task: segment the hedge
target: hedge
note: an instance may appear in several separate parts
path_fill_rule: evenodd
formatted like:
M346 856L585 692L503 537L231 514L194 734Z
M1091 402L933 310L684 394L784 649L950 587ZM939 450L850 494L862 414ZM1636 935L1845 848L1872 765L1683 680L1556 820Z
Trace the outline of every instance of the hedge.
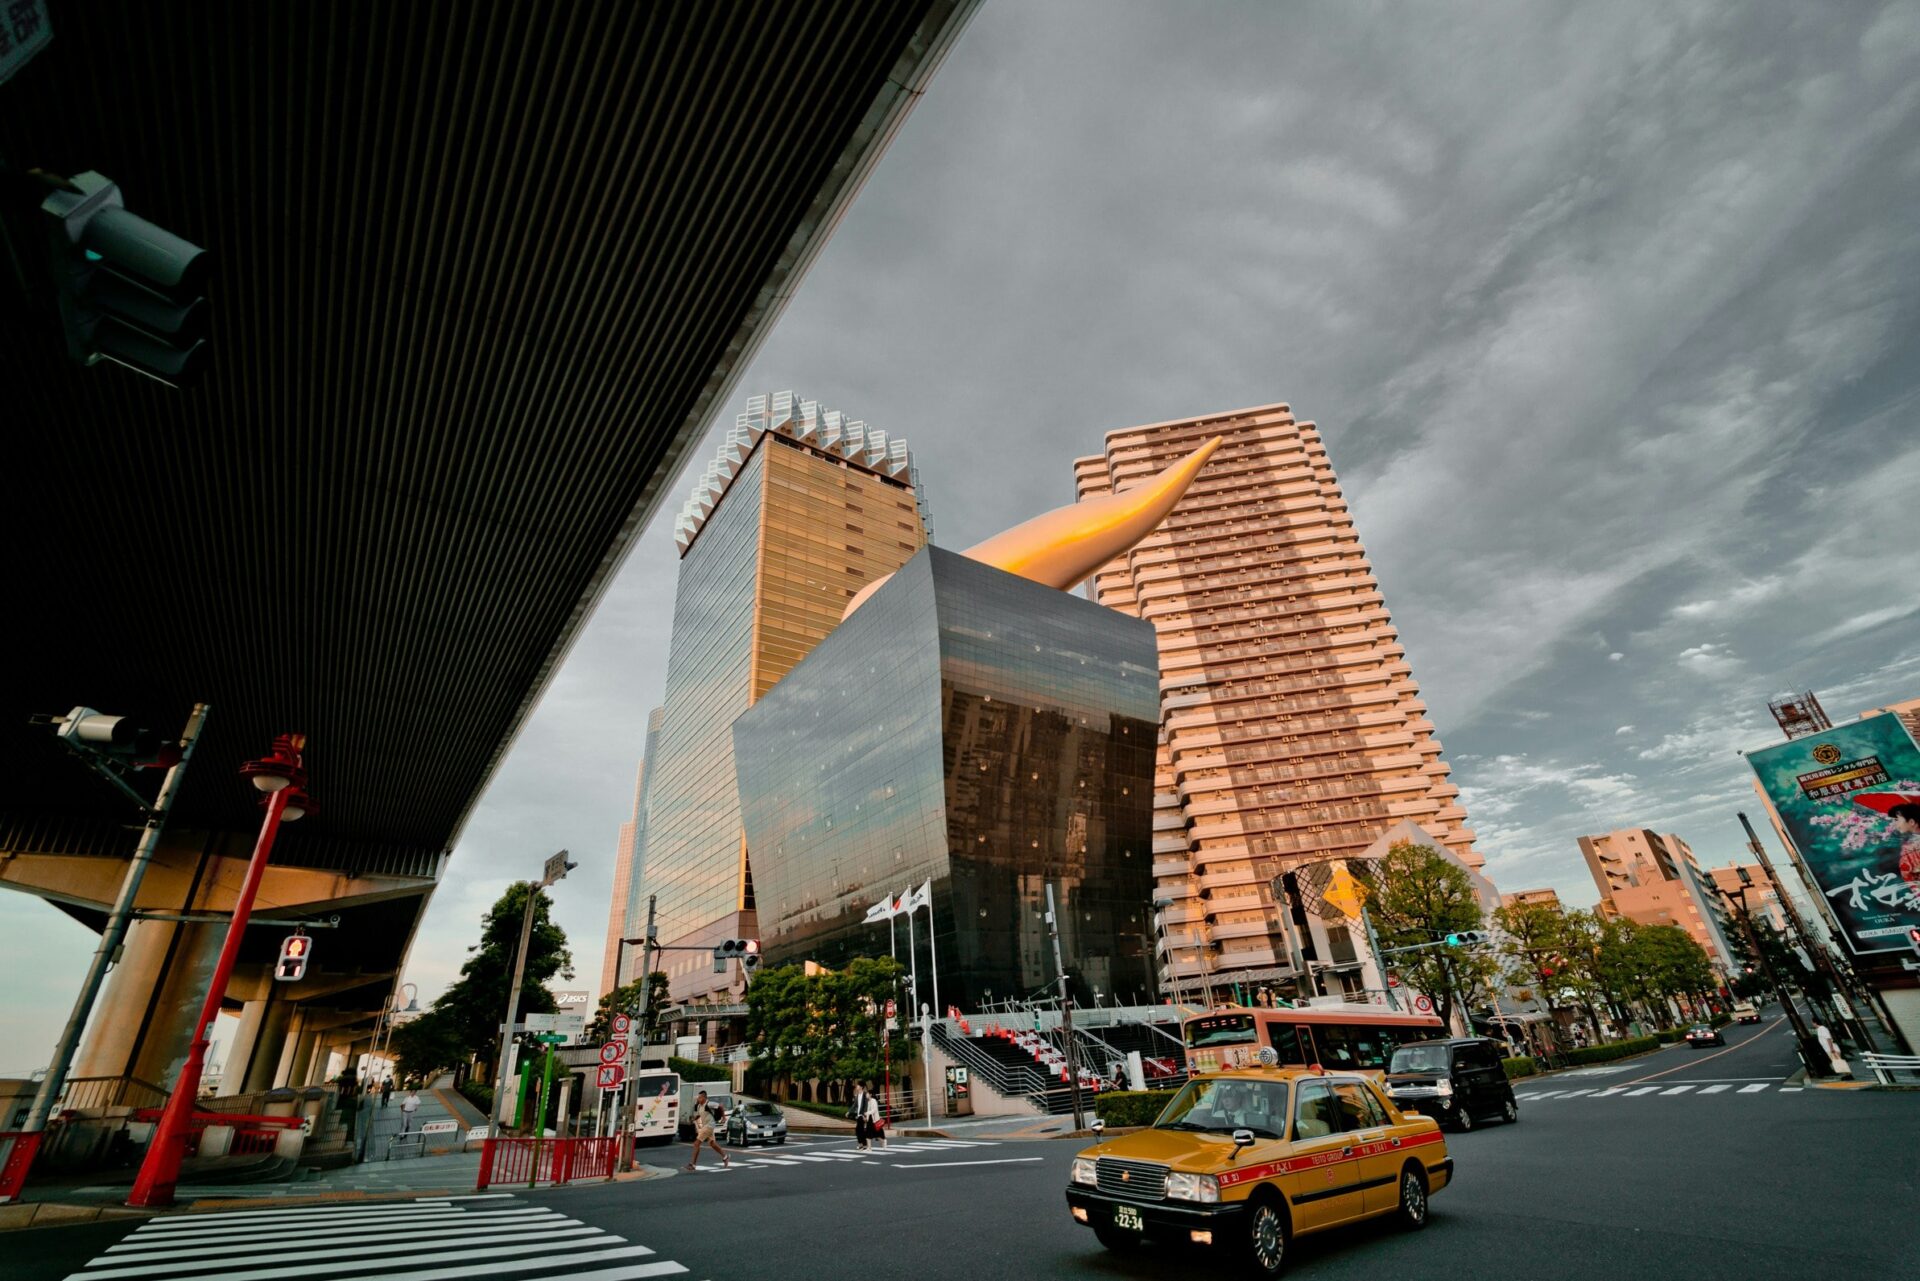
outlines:
M702 1063L678 1057L669 1057L669 1068L686 1081L732 1081L732 1071L726 1067Z
M491 1117L493 1113L494 1091L492 1087L479 1081L470 1079L461 1083L458 1088L460 1093L477 1107L484 1115Z
M1716 1028L1725 1026L1731 1023L1731 1015L1726 1013L1719 1013L1712 1016L1709 1022L1709 1025Z
M1502 1059L1507 1079L1516 1079L1533 1075L1540 1069L1536 1060L1529 1056L1521 1056Z
M1175 1090L1152 1091L1117 1091L1098 1094L1094 1101L1095 1114L1106 1126L1121 1127L1134 1127L1151 1125L1175 1094Z
M1669 1028L1665 1029L1657 1029L1654 1034L1655 1039L1661 1044L1670 1044L1678 1042L1684 1035L1684 1030L1677 1028Z
M1563 1057L1569 1065L1603 1062L1635 1055L1658 1049L1660 1042L1657 1036L1645 1036L1569 1050Z

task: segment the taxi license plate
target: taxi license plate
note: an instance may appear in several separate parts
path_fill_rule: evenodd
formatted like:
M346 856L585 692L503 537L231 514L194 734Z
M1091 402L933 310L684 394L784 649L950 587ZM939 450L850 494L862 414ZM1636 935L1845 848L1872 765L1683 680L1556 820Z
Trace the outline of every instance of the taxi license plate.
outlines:
M1137 1231L1144 1231L1144 1223L1141 1213L1137 1208L1125 1205L1115 1207L1114 1220L1116 1227Z

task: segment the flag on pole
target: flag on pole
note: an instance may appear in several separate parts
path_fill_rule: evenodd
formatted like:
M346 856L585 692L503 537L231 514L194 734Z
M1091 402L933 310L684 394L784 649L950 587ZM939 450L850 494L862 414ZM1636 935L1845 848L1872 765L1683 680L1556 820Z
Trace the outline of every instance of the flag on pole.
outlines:
M893 907L894 900L889 898L872 905L865 913L864 922L869 924L891 919L895 914Z
M883 900L871 906L865 914L864 923L876 923L883 920L888 920L900 914L914 910L919 906L924 906L929 901L926 897L916 899L914 894L903 893ZM921 889L918 893L924 895L930 893L930 880Z
M907 896L904 905L896 910L905 911L914 911L924 908L930 908L931 896L931 882L929 878L917 889Z

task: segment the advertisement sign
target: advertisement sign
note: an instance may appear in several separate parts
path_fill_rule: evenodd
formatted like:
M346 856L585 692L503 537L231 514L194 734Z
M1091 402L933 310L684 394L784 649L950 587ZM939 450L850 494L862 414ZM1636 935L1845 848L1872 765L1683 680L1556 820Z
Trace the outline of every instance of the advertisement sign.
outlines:
M1854 953L1863 955L1907 950L1909 930L1920 925L1920 750L1896 715L1882 714L1748 753L1747 758Z

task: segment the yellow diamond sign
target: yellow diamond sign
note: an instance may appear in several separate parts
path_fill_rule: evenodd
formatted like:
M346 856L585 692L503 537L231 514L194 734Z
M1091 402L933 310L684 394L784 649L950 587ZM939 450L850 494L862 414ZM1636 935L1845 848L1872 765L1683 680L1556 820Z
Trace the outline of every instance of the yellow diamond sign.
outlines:
M1331 870L1327 888L1323 895L1324 900L1335 907L1350 919L1360 917L1366 894L1364 885L1353 876L1344 863L1338 863Z

